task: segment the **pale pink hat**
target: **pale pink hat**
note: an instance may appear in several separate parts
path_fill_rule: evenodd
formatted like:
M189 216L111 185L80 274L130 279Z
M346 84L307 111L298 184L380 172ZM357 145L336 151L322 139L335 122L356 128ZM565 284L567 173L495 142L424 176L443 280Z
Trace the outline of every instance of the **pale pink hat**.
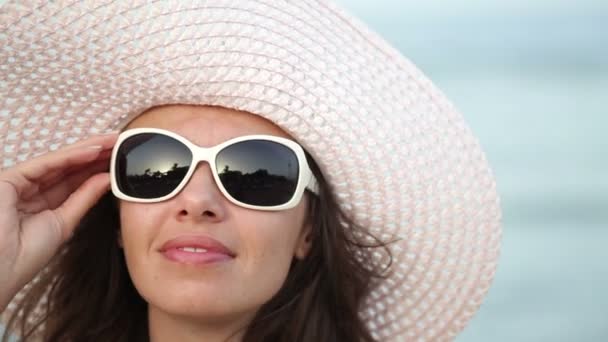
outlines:
M207 104L249 111L271 120L297 139L315 158L338 197L341 206L360 224L381 238L402 238L391 247L395 257L392 275L371 294L361 312L374 335L381 341L451 340L460 332L481 304L495 273L500 241L500 210L494 179L481 148L458 111L434 85L406 58L350 15L327 1L247 0L179 1L109 0L85 1L12 1L0 8L0 167L6 167L98 132L116 131L141 112L155 105L174 103Z

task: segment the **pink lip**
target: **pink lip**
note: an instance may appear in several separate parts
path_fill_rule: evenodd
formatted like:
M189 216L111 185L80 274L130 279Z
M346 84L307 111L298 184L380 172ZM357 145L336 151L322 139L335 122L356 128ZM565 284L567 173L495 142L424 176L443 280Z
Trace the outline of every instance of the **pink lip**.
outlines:
M230 260L234 258L236 254L218 241L206 236L180 236L173 239L169 240L163 244L159 251L168 259L175 262L189 264L205 264ZM200 252L186 251L181 248L194 248L207 250L205 252Z

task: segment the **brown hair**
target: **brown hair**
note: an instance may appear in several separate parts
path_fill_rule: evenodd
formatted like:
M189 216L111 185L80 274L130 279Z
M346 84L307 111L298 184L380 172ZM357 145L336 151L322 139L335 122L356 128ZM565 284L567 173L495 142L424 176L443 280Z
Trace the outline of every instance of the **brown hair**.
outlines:
M243 341L319 341L375 341L359 314L363 301L370 291L375 280L383 277L390 266L391 255L386 245L349 219L340 208L316 164L309 157L309 164L319 183L319 196L309 195L309 218L312 222L312 247L305 260L294 259L286 280L279 292L261 308L245 331ZM8 323L2 341L8 341L8 331L18 331L25 341L41 331L44 341L74 341L89 340L112 341L148 341L147 304L140 296L131 281L122 252L116 240L120 225L116 199L108 192L85 216L71 239L48 267L49 272L44 273L21 300ZM390 262L382 264L370 264L371 253L378 248L385 252ZM34 309L46 293L48 299L44 305L44 316L36 316Z

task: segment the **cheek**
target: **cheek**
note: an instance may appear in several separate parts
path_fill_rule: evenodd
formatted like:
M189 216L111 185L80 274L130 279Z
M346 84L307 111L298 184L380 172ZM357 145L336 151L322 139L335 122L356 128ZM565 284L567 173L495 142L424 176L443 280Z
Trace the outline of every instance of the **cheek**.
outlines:
M151 224L154 220L149 206L133 203L125 203L120 205L120 209L119 213L120 219L121 235L124 246L128 250L130 246L136 245L144 239L145 239L146 232L150 232L150 228L154 228Z
M140 281L146 277L143 272L148 269L150 247L158 228L158 218L154 214L153 206L134 203L125 203L120 205L120 223L121 241L128 270L131 277L136 286Z
M287 211L283 213L273 213L269 215L254 215L242 218L250 224L243 224L249 229L241 231L240 239L243 243L243 267L245 276L256 283L264 284L268 291L275 292L281 287L288 273L302 229L303 217L296 212Z

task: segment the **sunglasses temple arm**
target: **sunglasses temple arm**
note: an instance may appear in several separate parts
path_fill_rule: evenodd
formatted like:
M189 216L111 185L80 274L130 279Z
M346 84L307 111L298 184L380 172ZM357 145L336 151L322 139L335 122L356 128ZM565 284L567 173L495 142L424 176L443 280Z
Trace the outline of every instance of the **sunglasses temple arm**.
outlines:
M315 194L318 195L319 193L318 183L315 176L311 174L307 185L306 188L311 191Z

